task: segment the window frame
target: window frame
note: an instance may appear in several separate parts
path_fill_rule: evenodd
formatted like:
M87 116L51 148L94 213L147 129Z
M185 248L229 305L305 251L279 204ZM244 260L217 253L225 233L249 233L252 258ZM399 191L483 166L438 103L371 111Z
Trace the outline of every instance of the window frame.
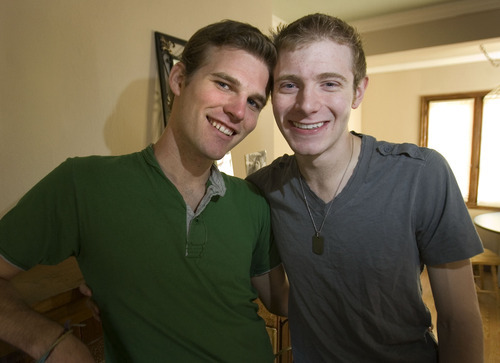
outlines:
M481 141L482 121L484 98L490 91L478 91L476 92L470 92L447 94L425 96L421 96L420 135L419 145L427 148L428 142L429 114L429 103L433 101L446 101L464 99L473 99L474 103L472 141L469 188L468 200L466 202L467 208L478 208L485 209L500 210L500 208L494 207L477 205L477 201L479 180Z

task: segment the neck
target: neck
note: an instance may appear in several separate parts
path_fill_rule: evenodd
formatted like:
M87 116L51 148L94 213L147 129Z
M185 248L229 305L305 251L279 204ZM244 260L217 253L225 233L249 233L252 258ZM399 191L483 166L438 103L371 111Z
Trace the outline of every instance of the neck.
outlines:
M334 199L340 193L347 183L354 170L360 153L361 145L361 140L357 137L349 133L337 142L335 150L328 153L324 153L318 157L305 156L296 154L296 158L299 169L305 181L313 192L326 203Z
M156 158L162 170L166 176L175 186L187 204L194 212L206 192L206 184L209 178L211 167L214 161L210 160L192 157L192 150L188 150L179 143L177 141L171 132L167 128L158 141L153 147Z

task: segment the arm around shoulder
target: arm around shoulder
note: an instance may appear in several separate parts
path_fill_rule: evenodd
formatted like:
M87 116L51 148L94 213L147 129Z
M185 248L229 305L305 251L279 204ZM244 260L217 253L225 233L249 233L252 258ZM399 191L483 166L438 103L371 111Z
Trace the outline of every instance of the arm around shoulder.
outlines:
M289 284L283 265L281 264L270 270L268 273L258 276L252 278L252 283L258 293L260 299L268 311L276 315L283 316L288 316L288 306Z
M449 362L458 363L482 363L484 359L483 327L478 303L470 259L428 267L429 278L437 312L437 326L440 362L445 363Z

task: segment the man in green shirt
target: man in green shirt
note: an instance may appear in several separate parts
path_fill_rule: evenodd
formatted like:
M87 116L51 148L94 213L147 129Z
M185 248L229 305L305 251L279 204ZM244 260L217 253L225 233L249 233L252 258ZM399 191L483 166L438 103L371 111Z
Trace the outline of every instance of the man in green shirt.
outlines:
M63 328L33 311L23 303L8 281L18 273L39 264L54 264L75 255L86 281L93 291L93 298L100 307L104 333L106 362L236 362L273 362L273 355L263 320L257 314L258 306L253 302L258 296L270 311L280 314L286 313L286 279L271 238L269 209L266 201L250 183L220 173L212 162L221 158L255 128L258 116L268 98L276 55L273 45L259 30L247 24L231 21L223 21L200 29L186 45L181 61L172 68L168 81L174 98L167 126L159 140L144 150L129 155L109 157L98 156L68 159L36 185L0 222L0 287L0 338L42 361L49 355L48 362L93 362L92 357L83 343L73 336L64 334Z

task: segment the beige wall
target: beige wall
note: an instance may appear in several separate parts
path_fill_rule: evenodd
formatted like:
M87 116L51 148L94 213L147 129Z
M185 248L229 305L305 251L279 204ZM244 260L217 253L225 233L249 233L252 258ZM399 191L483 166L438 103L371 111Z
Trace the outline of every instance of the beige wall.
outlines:
M362 106L362 131L375 137L389 141L419 143L420 96L428 95L489 90L500 84L500 68L494 68L485 58L485 61L458 65L376 74L370 75L369 85ZM452 129L449 136L452 137Z
M0 216L4 214L30 187L67 157L92 154L113 155L136 151L154 141L159 134L161 120L159 90L153 36L154 29L186 40L200 26L226 18L252 23L265 32L276 23L271 14L271 2L264 0L251 2L186 0L181 2L148 0L140 2L133 0L66 0L0 1ZM429 94L490 89L500 83L499 70L486 62L465 65L372 75L362 108L353 112L350 124L351 129L392 141L418 142L419 122L419 96ZM256 131L232 151L235 175L245 177L244 154L266 149L269 162L282 153L292 153L275 125L270 106L265 106Z
M159 133L160 114L159 91L153 36L154 29L186 40L200 26L226 18L252 23L267 33L272 24L271 5L269 1L236 2L232 0L199 1L195 0L174 1L96 0L79 1L75 0L21 0L23 1L0 1L0 216L4 214L33 184L69 156L96 154L120 154L139 150L155 140ZM274 122L269 108L264 114L255 132L233 152L236 173L244 177L244 153L266 149L273 156L274 127L268 126Z

